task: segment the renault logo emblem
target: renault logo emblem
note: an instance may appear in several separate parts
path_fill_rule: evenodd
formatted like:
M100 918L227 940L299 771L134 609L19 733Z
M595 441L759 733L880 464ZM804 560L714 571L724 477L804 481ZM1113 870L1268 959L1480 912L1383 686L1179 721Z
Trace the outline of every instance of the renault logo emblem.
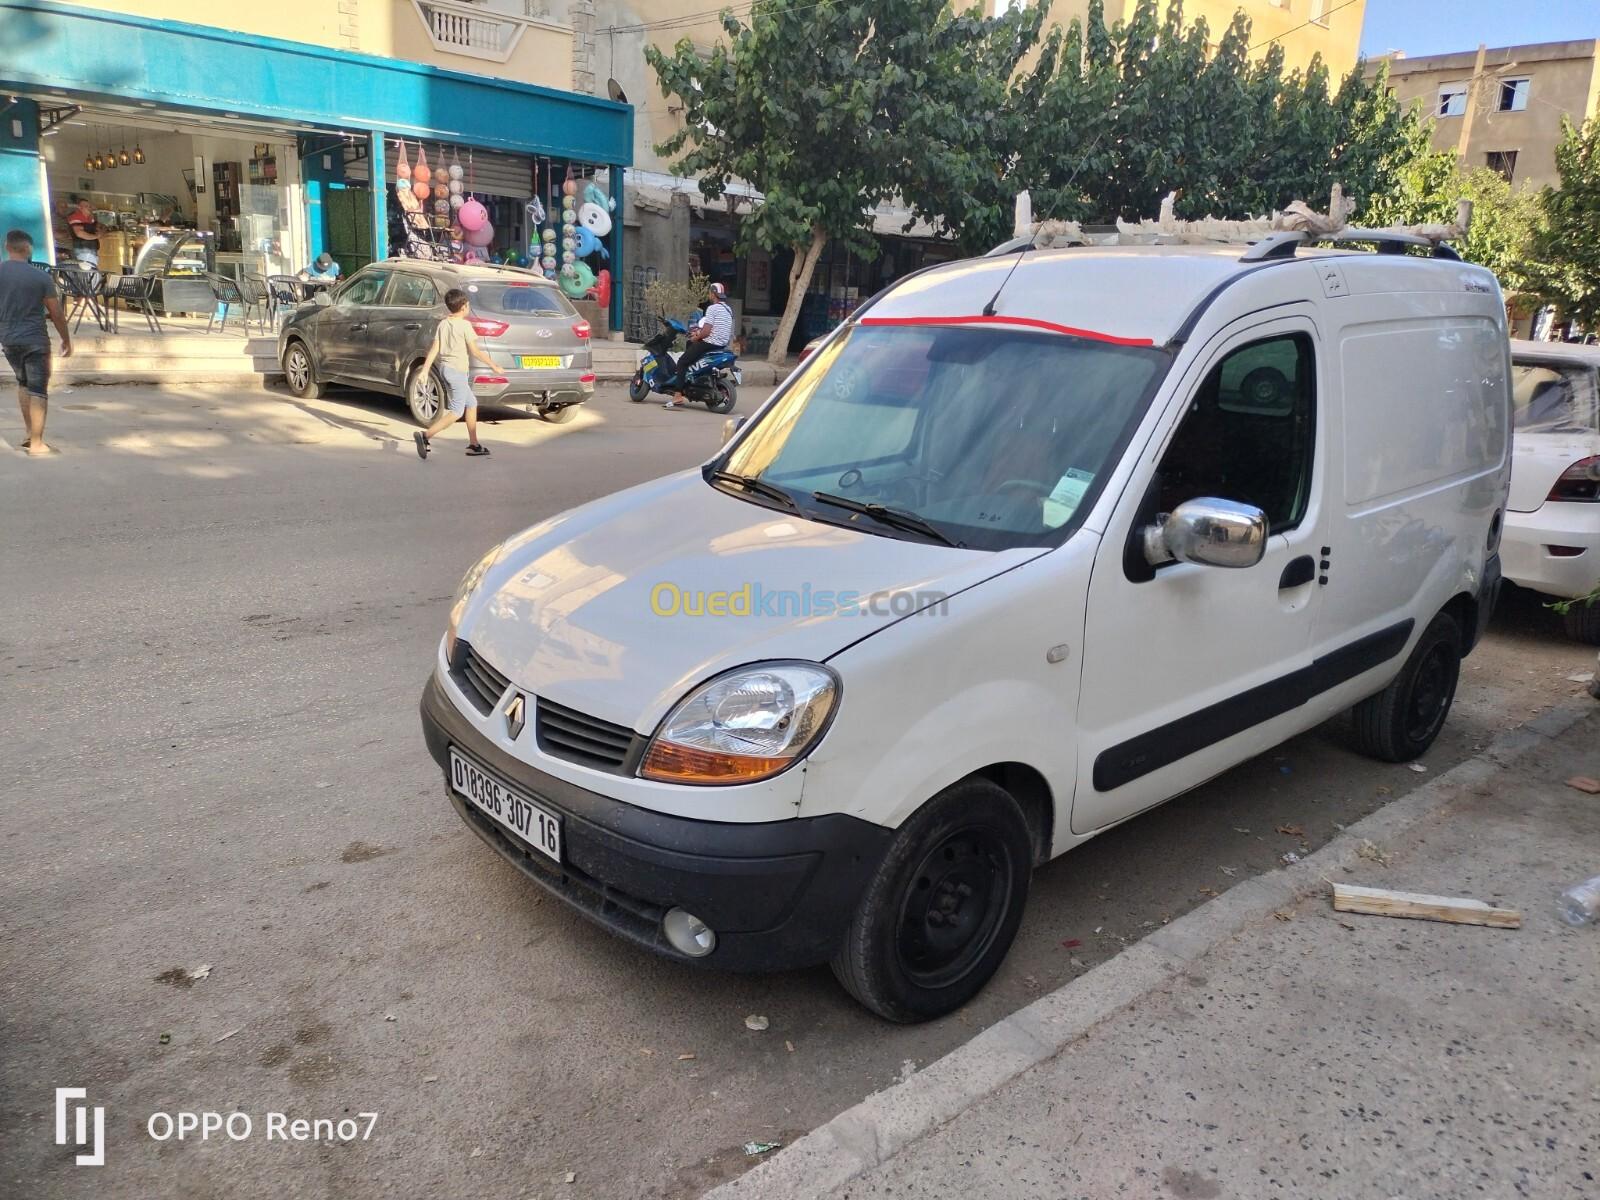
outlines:
M526 716L526 697L518 692L507 706L505 713L506 726L508 738L512 740L517 739L525 726Z

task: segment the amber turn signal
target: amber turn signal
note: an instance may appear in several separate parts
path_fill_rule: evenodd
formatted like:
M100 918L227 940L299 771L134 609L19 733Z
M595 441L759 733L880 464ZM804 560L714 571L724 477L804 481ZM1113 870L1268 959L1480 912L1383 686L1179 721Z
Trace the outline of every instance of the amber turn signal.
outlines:
M724 784L756 781L778 773L790 765L792 760L787 757L763 757L727 754L657 741L650 749L640 769L642 778L663 782L699 784Z

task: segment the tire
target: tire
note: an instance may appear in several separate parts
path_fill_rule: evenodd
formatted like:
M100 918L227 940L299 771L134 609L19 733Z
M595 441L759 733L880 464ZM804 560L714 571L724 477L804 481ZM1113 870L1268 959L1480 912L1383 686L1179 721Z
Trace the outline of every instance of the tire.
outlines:
M305 399L318 399L324 395L326 389L316 378L315 367L309 351L303 342L297 339L287 342L281 362L288 388L295 397Z
M1386 762L1410 762L1424 753L1435 740L1448 715L1459 677L1461 652L1461 634L1453 618L1442 612L1428 625L1396 679L1381 692L1357 704L1352 711L1358 749L1367 756Z
M574 418L578 410L578 405L574 404L555 408L540 408L539 414L543 420L555 424L565 424Z
M425 428L433 423L440 413L440 399L445 393L444 383L437 372L431 371L426 379L420 370L414 369L408 378L405 393L407 405L414 420Z
M1567 636L1577 641L1592 645L1600 645L1600 599L1588 603L1576 602L1562 617Z
M1010 794L987 780L969 779L936 795L898 831L867 887L843 943L831 964L839 983L860 1003L886 1020L904 1023L925 1021L954 1011L982 990L1008 952L1022 917L1031 875L1033 843L1024 815Z
M629 399L635 403L641 403L650 396L652 389L639 372L629 382L628 393Z
M737 400L736 392L733 386L724 380L719 379L713 382L713 398L706 403L708 408L712 413L723 414L731 412L735 407Z

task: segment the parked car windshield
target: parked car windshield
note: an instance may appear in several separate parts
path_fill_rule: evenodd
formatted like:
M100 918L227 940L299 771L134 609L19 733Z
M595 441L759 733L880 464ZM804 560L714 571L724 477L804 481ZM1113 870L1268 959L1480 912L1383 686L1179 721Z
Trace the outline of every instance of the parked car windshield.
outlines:
M835 497L912 514L953 542L981 550L1057 544L1070 534L1112 467L1170 360L1161 350L1000 327L860 326L829 343L808 360L799 379L717 466L784 489L806 515L893 537L928 540L910 524L878 521L822 497ZM757 491L724 481L731 493L757 502Z
M467 285L471 293L471 302L475 312L498 314L527 314L545 316L577 316L577 311L555 287L541 284L495 280L474 280Z
M1600 428L1600 395L1597 391L1595 371L1586 367L1514 361L1512 372L1515 430L1519 433L1593 432Z

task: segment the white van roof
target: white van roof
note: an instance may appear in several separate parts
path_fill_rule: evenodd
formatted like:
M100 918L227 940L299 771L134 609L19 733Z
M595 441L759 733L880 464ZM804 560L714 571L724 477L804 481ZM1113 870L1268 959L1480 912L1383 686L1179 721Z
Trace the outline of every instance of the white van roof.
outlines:
M1322 294L1313 265L1336 257L1348 276L1350 294L1392 291L1459 291L1465 288L1463 271L1473 279L1472 291L1493 288L1493 276L1481 268L1454 260L1331 249L1304 249L1296 256L1246 262L1241 257L1248 247L1233 244L1061 248L1002 254L941 265L904 279L858 316L862 324L994 324L1040 328L1124 345L1165 346L1207 300L1236 279L1255 272L1305 272L1307 294Z

